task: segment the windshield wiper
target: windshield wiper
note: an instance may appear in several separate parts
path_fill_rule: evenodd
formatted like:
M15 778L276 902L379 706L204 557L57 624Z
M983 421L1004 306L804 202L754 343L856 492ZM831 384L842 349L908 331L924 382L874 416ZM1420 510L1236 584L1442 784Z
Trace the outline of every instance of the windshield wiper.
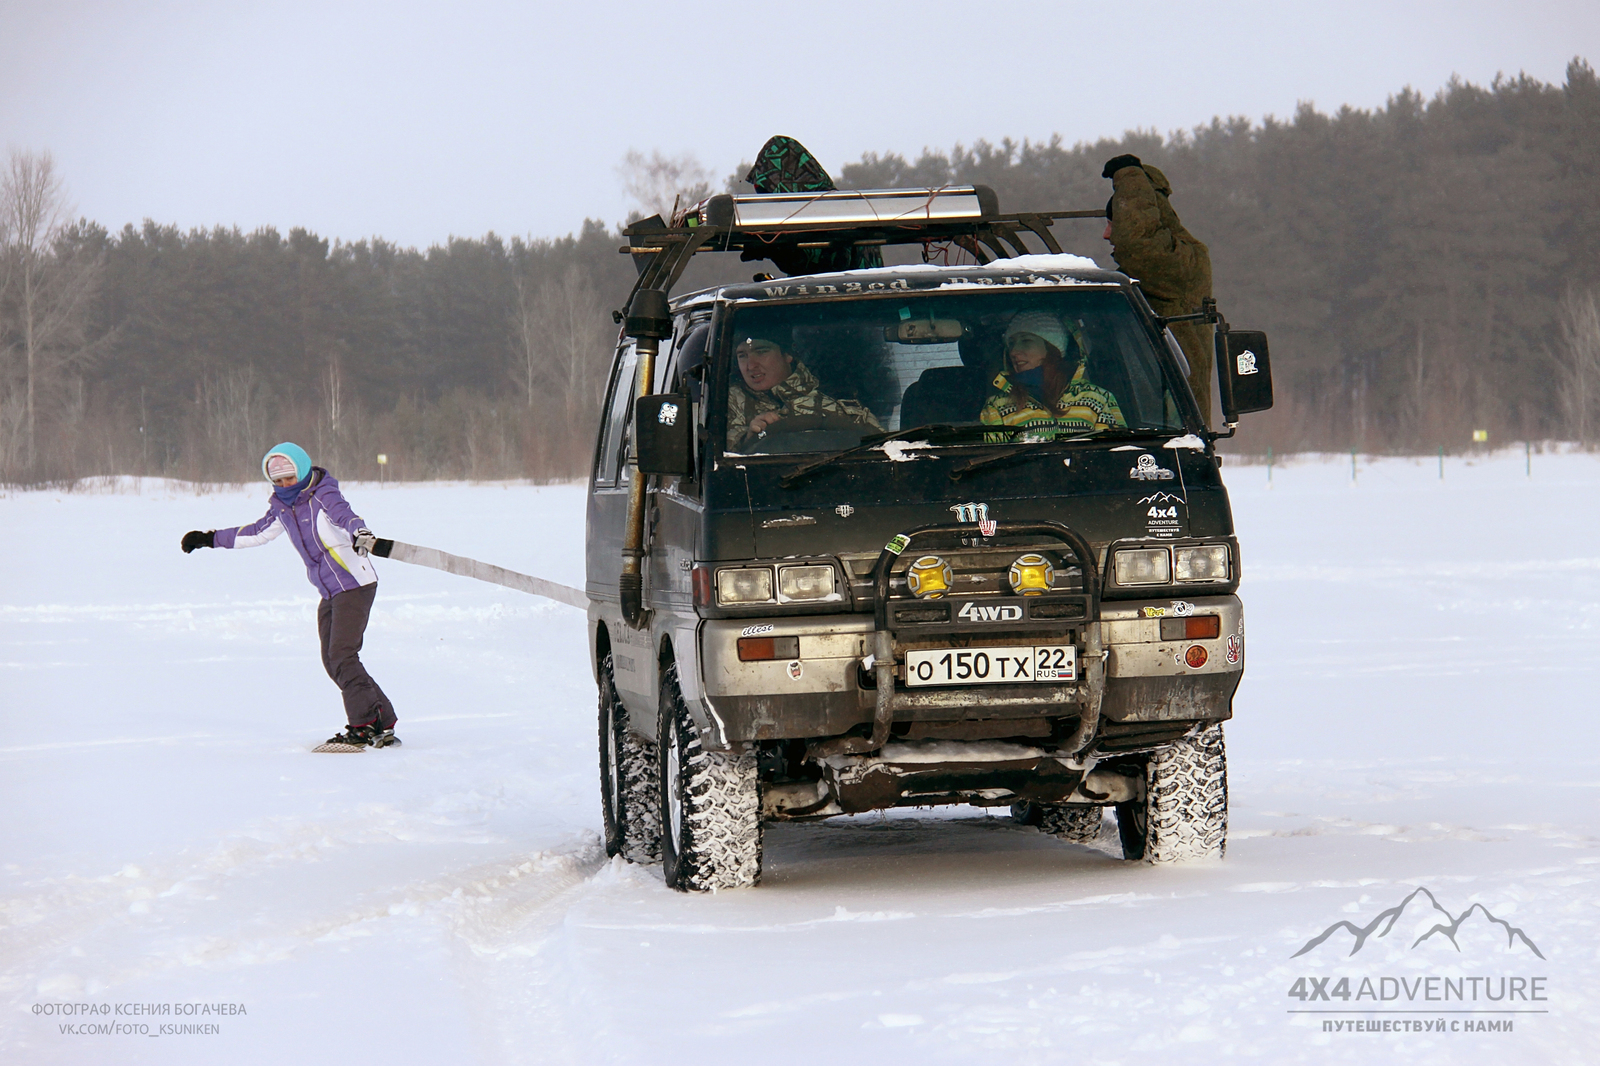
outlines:
M956 480L978 469L1033 457L1050 446L1072 443L1085 443L1112 440L1122 440L1171 435L1171 430L1151 428L1117 428L1073 436L1061 436L1029 442L1013 450L975 459L950 471L949 476L951 480Z
M802 478L817 470L833 464L845 458L867 452L888 441L897 440L930 440L936 437L956 437L968 435L975 431L982 432L986 427L975 425L958 425L946 423L935 423L882 433L865 438L856 446L813 460L792 470L780 479L780 484L785 488L790 487Z

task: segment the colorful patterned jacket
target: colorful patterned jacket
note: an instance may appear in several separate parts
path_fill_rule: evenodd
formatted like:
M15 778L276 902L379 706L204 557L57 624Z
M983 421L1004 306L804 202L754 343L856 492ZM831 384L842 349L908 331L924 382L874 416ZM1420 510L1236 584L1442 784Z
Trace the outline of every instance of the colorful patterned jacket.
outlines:
M378 577L370 560L354 551L352 536L366 525L341 494L337 480L322 468L313 466L310 483L290 505L272 496L265 516L246 526L215 530L214 545L218 548L249 548L269 542L286 532L305 563L307 576L323 599L376 582Z
M1014 385L1006 371L999 373L991 384L993 391L980 411L980 422L986 425L1004 425L1033 431L1037 436L1042 429L1050 436L1060 433L1070 435L1127 425L1117 401L1109 391L1091 383L1085 378L1085 365L1080 365L1054 405L1054 412L1046 410L1041 399ZM991 433L984 436L987 441L1004 441L1018 439L1019 433Z

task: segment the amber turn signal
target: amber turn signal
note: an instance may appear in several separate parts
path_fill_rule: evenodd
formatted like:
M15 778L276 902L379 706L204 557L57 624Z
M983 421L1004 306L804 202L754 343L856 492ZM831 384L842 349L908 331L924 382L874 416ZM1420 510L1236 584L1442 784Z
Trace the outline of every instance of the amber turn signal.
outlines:
M791 660L799 659L798 636L741 637L737 643L739 659L743 661Z

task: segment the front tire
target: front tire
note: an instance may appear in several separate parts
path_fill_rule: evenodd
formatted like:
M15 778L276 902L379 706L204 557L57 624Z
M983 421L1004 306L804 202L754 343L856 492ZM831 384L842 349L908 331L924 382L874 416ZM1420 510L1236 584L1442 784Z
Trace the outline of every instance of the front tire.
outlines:
M660 809L662 813L662 861L666 885L680 891L705 891L757 885L761 875L762 841L757 760L753 752L727 753L706 751L679 689L677 667L675 663L663 673L660 704Z
M659 747L629 731L626 711L616 692L611 655L607 655L601 663L599 687L599 760L605 842L607 856L621 855L629 862L647 864L660 860L661 824L657 784Z
M1219 723L1150 756L1146 769L1146 795L1144 801L1119 804L1115 810L1125 859L1163 864L1224 857L1227 831L1226 758L1222 727Z

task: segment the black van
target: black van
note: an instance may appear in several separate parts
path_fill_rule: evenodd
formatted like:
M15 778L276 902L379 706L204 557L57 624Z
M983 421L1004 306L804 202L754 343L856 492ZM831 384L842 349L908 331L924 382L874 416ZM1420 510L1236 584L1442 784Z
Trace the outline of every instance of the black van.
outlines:
M1098 212L1001 215L989 189L961 188L711 198L673 226L652 218L626 231L641 277L627 304L596 449L587 508L589 627L600 700L600 758L607 851L640 863L661 859L668 884L688 891L756 884L765 822L952 802L1009 807L1015 817L1069 840L1092 840L1112 806L1125 857L1155 863L1222 854L1227 830L1223 730L1244 665L1239 553L1215 444L1243 414L1272 404L1266 337L1232 330L1211 305L1183 318L1215 322L1224 432L1206 427L1187 384L1184 355L1133 279L1060 251L1051 223ZM821 267L820 272L667 295L692 255L709 250ZM929 260L955 249L970 265L852 266L895 244L920 245Z

